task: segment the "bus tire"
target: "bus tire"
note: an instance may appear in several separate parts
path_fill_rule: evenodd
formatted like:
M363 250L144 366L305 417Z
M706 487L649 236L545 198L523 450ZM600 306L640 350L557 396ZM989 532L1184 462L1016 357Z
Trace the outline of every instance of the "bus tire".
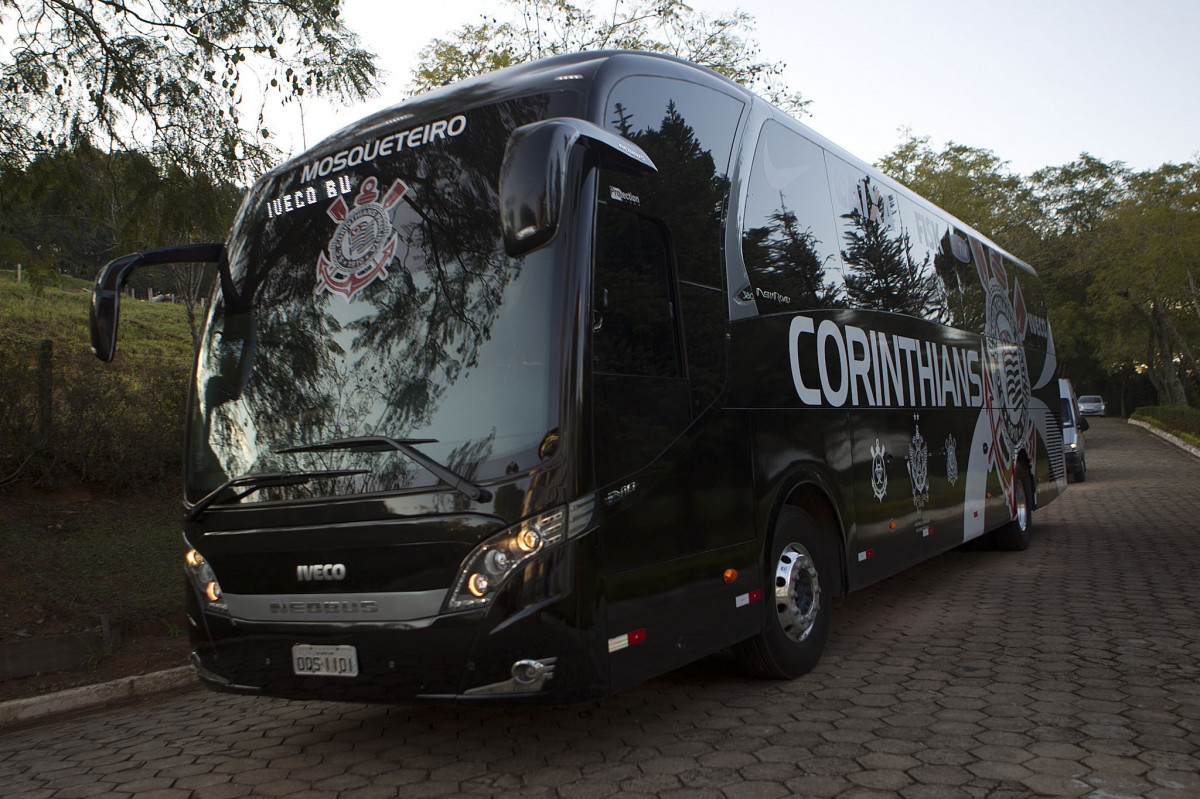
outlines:
M781 511L772 537L763 596L766 616L761 633L733 647L734 656L744 669L754 676L773 679L793 679L809 672L819 660L824 649L829 629L836 562L831 536L824 533L809 514L794 506L785 506Z
M1018 464L1014 481L1014 489L1016 493L1016 514L1010 522L993 533L993 540L997 549L1007 551L1022 551L1028 548L1032 535L1033 518L1032 514L1033 504L1032 482L1028 470L1023 464Z
M1074 474L1074 481L1078 483L1086 481L1086 460L1085 456L1081 456L1079 465Z

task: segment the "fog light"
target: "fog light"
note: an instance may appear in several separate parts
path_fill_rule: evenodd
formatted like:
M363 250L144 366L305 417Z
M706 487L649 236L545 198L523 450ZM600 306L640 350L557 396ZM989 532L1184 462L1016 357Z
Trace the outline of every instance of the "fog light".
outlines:
M221 590L219 584L215 581L210 581L205 588L205 594L210 602L218 602L221 597Z
M526 659L518 661L512 665L511 671L513 678L516 682L526 686L531 685L541 678L546 668L545 664L537 660Z

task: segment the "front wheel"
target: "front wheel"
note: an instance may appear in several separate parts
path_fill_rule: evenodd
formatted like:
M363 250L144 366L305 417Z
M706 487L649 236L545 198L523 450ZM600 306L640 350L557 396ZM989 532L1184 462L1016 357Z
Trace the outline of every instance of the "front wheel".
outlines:
M836 563L832 536L824 533L809 514L795 507L785 506L781 512L772 537L764 602L767 612L762 631L754 637L734 646L734 654L742 667L755 676L778 679L793 679L811 671L821 657L828 634L834 585L833 576Z

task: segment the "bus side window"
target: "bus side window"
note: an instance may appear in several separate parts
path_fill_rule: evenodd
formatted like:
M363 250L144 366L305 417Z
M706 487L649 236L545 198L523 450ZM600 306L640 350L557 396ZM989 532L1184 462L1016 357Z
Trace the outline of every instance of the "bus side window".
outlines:
M602 203L598 213L595 249L595 274L592 303L592 336L594 439L597 483L603 486L647 464L679 435L690 421L688 381L684 380L677 328L677 305L671 277L668 242L659 224L643 216Z
M897 313L921 319L941 321L945 313L946 290L935 269L933 249L919 245L915 230L910 230L902 212L900 198L892 188L837 157L829 156L830 185L841 232L840 253L844 271L848 306L856 309Z
M725 323L727 319L722 251L729 164L738 123L745 107L744 101L708 86L664 77L637 75L619 80L608 97L606 118L613 131L638 144L658 166L657 174L637 177L612 173L602 181L602 198L661 221L671 244L678 299L676 329L681 331L693 412L699 414L717 398L725 383L726 361Z
M834 227L822 148L773 121L766 122L757 142L746 201L742 235L742 252L753 301L760 314L840 307L844 306L844 288L838 254L838 233Z

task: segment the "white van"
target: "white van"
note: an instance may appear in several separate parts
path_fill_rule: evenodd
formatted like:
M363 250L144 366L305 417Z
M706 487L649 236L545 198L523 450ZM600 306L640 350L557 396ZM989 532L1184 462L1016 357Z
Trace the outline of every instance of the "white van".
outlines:
M1069 479L1073 478L1075 482L1083 482L1086 478L1086 464L1085 443L1083 433L1089 426L1087 419L1080 413L1076 396L1070 379L1058 379L1061 399L1061 416L1062 434L1065 458L1065 464Z

